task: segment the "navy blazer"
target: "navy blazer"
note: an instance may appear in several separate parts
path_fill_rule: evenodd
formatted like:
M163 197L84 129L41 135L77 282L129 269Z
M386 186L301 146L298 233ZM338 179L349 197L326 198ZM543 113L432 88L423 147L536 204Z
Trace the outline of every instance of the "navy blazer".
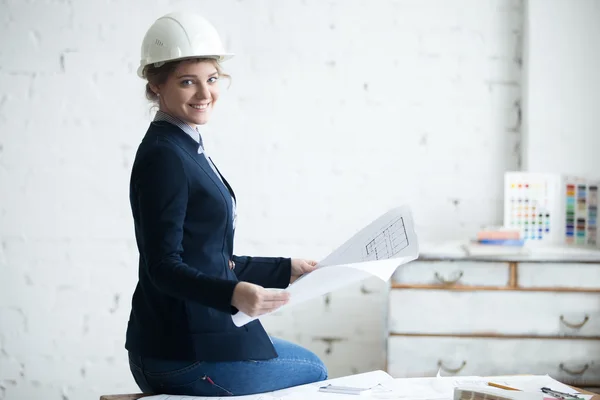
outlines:
M204 155L198 153L198 143L176 126L164 121L154 121L150 126L138 149L132 171L130 185L130 199L139 254L139 280L133 295L131 312L127 330L125 348L136 355L179 360L219 361L257 360L275 358L277 354L267 334L258 320L238 328L232 323L231 315L237 311L231 304L233 292L238 280L255 283L264 287L286 288L290 283L291 263L289 258L280 258L233 256L233 250L232 191L226 180L221 181L212 169ZM235 261L235 269L229 269L229 260Z

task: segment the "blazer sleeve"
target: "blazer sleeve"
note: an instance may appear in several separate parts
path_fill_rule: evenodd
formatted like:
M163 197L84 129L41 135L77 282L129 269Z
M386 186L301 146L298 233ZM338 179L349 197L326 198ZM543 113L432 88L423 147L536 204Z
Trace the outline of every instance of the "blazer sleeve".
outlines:
M131 200L135 209L134 216L140 244L141 256L145 262L141 263L142 267L152 283L160 290L174 297L197 302L227 313L232 313L231 301L236 282L209 276L183 262L181 255L183 251L182 241L184 220L188 201L188 183L182 161L172 148L161 146L151 150L146 156L134 175L134 192Z
M254 283L267 288L285 288L290 285L291 271L291 258L262 257L236 256L231 257L235 263L235 267L234 271L240 281L244 281Z

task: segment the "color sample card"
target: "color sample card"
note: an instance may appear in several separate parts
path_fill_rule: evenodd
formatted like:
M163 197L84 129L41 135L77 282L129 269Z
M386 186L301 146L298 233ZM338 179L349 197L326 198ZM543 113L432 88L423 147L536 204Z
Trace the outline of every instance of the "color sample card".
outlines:
M587 207L588 209L588 220L587 231L588 233L587 244L597 246L599 245L598 240L598 226L597 222L598 208L598 192L599 182L596 182L589 185L588 188L589 194Z
M598 227L597 223L598 201L598 182L575 177L565 177L563 182L564 192L564 233L565 243L576 245L585 245L598 246Z
M548 174L537 174L510 172L505 174L504 211L504 227L518 229L521 234L521 238L527 241L550 241L556 239L556 220L558 196L558 190L560 183L560 176Z

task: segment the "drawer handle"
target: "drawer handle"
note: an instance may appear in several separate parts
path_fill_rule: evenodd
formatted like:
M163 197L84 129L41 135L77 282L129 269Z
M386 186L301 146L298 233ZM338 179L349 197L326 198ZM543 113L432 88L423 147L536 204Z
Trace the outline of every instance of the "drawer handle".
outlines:
M457 368L454 369L450 368L444 366L442 360L439 360L437 364L439 368L440 368L449 373L451 373L455 374L460 372L466 365L466 361L463 361L461 366Z
M586 314L582 322L577 324L571 323L565 320L564 315L561 315L560 317L560 321L566 326L570 328L577 329L582 328L588 321L590 319L588 315Z
M435 272L435 278L440 282L445 285L449 285L456 284L463 276L463 271L459 271L459 272L456 278L454 279L448 280L443 277L437 272Z
M559 366L560 369L565 372L571 375L580 375L584 374L587 369L589 368L589 364L585 364L585 366L581 369L577 371L569 370L571 369L566 368L562 362Z

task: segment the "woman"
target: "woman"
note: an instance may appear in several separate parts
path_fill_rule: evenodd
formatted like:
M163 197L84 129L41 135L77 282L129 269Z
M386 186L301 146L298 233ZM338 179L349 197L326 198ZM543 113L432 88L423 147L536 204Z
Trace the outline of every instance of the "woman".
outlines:
M204 151L200 134L196 128L207 123L219 97L219 79L226 77L218 63L232 56L224 52L216 29L202 17L186 14L169 14L155 21L145 36L142 48L142 59L138 74L147 80L146 96L157 103L159 109L137 151L130 182L130 199L137 243L140 254L138 283L134 293L126 341L132 373L142 392L209 396L242 395L264 392L327 379L326 368L316 355L294 344L268 336L258 320L241 327L233 325L232 316L239 310L254 317L275 310L288 302L288 294L281 291L269 291L264 288L284 288L304 273L314 270L316 262L298 259L233 256L233 244L236 216L236 198L230 186Z

